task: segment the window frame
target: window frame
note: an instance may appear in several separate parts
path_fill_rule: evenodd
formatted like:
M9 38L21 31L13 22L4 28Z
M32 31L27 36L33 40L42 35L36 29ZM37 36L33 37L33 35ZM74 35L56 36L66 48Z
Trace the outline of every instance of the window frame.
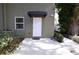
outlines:
M24 30L24 17L22 16L16 16L15 19L15 30ZM23 28L22 29L18 29L16 28L16 24L23 24ZM23 18L23 22L16 22L16 18Z

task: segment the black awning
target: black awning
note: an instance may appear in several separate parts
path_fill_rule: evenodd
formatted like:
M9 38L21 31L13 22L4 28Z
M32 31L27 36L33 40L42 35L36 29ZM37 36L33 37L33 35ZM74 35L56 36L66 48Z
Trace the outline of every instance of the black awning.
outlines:
M28 14L30 17L44 17L48 14L46 12L42 11L29 11Z

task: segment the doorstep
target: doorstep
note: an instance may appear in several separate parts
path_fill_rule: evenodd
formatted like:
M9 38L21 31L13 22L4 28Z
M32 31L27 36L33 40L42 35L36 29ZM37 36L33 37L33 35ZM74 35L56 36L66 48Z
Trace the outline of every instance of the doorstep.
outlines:
M39 37L34 37L31 39L38 40L41 38Z

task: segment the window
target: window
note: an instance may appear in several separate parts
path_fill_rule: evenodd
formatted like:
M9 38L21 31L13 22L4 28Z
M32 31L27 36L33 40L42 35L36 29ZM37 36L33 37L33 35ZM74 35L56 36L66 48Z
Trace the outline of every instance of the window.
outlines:
M15 17L15 29L19 30L23 30L24 28L24 17Z

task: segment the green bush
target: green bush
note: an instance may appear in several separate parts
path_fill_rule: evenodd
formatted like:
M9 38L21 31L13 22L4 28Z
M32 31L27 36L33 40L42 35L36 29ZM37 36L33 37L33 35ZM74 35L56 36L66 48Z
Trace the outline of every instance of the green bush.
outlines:
M56 41L61 42L63 42L63 35L59 33L55 32L54 35L54 39L55 37Z
M71 39L76 42L79 43L79 36L73 36Z
M1 49L7 46L9 42L11 42L13 40L11 34L12 33L10 33L4 32L6 33L2 33L0 36L0 49Z
M60 29L60 33L64 35L66 34L70 34L71 32L69 30L70 29L70 25L72 25L72 23L71 23L73 21L73 19L70 18L74 17L74 10L75 10L76 4L73 3L70 4L70 3L57 3L57 4L55 4L57 9L58 9L59 20L58 21L59 21L60 28L59 28ZM74 20L76 20L74 19Z

